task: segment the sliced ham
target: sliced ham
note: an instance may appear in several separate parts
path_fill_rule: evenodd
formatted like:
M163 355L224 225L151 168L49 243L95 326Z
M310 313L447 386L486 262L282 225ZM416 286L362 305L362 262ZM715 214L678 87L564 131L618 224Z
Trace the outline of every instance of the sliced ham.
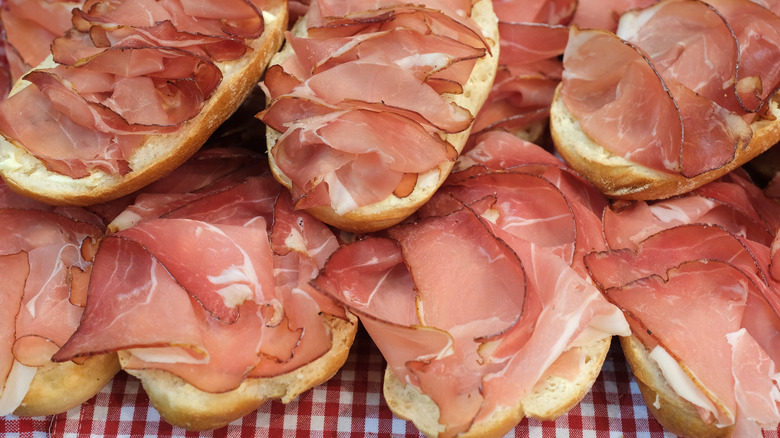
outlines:
M50 53L50 46L54 39L65 34L71 26L71 9L80 6L84 1L50 1L40 0L30 1L12 0L3 2L0 12L0 18L3 30L3 42L5 49L9 54L11 78L11 83L42 62Z
M494 9L500 21L506 22L523 23L539 23L560 24L565 25L570 21L578 6L578 2L570 0L537 0L524 3L522 7L511 0L497 0L493 2L494 4Z
M573 26L564 55L564 71L560 93L566 107L578 120L584 132L609 151L656 170L667 172L680 171L680 153L684 138L684 125L680 109L674 100L671 92L650 61L635 47L604 31L581 30ZM654 114L652 118L644 117L645 111ZM645 108L642 112L631 110L638 107Z
M652 5L659 0L611 0L607 1L597 0L579 0L573 17L570 24L576 25L581 28L598 29L615 32L618 26L619 20L622 14L636 8L643 8Z
M628 11L622 15L616 34L638 46L649 56L660 73L667 80L672 78L686 87L730 110L735 111L740 107L736 95L736 76L739 69L739 44L736 36L723 16L707 3L688 0L678 0L661 2L646 8Z
M0 311L0 397L4 394L8 377L14 365L15 359L13 352L13 347L16 340L16 319L22 303L25 283L30 271L29 261L25 252L0 256L0 266L7 276L0 289L0 294L5 304Z
M724 16L739 41L740 62L737 80L737 91L740 102L746 111L761 113L767 109L765 104L768 98L773 95L780 85L780 74L774 66L780 57L780 17L764 7L754 2L747 0L707 0L715 9ZM747 117L748 122L753 117Z

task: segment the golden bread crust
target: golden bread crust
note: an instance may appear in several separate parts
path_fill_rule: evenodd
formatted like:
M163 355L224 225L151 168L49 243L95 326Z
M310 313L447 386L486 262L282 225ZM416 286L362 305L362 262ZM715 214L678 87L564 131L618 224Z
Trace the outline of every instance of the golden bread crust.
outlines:
M572 381L556 376L549 376L535 386L533 391L515 405L504 407L485 420L473 424L470 429L458 437L501 437L511 430L526 416L542 420L553 420L566 413L583 399L589 391L599 374L611 344L611 338L607 337L580 348L585 348L585 363L576 379ZM415 387L401 382L388 366L385 372L383 391L386 402L395 415L405 420L412 421L423 434L430 437L436 437L444 431L444 426L438 423L439 409L433 401Z
M730 437L734 427L718 427L714 424L705 423L698 413L696 407L676 394L663 376L659 367L649 357L649 352L635 335L621 337L620 342L624 355L638 384L642 395L648 408L655 419L667 430L677 435L691 438L702 437Z
M100 391L120 370L119 362L115 353L93 356L80 365L73 362L51 363L39 368L21 404L13 413L18 416L42 416L53 415L67 411L87 401Z

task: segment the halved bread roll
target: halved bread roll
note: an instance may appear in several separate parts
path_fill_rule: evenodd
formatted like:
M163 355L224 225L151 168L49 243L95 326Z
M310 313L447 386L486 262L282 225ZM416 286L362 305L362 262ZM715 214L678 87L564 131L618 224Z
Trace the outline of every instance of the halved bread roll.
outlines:
M355 232L371 232L389 227L408 217L430 198L446 178L455 163L453 159L441 163L436 167L418 175L414 186L410 193L401 195L391 194L381 201L348 209L332 205L320 205L305 209L311 214L324 222L344 230ZM489 52L476 61L468 80L463 86L463 93L446 93L442 96L448 102L466 109L473 115L477 113L486 99L495 78L498 59L498 41L497 20L490 1L482 0L474 3L471 16L478 25L489 48ZM294 190L292 179L282 171L275 160L274 149L282 133L269 127L267 131L267 144L272 171L278 180L289 189ZM447 133L440 131L437 135L460 153L465 145L471 130L471 125L467 129L454 133ZM291 44L287 44L271 61L271 65L280 64L295 53ZM293 34L298 37L307 37L307 21L305 15L293 28ZM316 181L314 187L324 182Z
M279 0L266 1L266 8L261 12L264 20L264 30L259 38L246 41L248 49L245 55L235 60L215 62L222 75L221 82L197 115L183 123L180 128L171 133L147 135L140 147L134 150L127 159L128 173L112 172L96 168L88 170L88 175L81 177L72 177L51 169L44 161L29 153L25 146L9 138L7 132L0 140L0 174L15 191L31 198L51 204L84 206L111 200L133 192L165 175L180 165L200 148L221 123L233 113L256 86L271 57L281 47L287 23L287 11L286 2ZM32 84L21 78L14 87L11 96ZM50 57L35 69L41 70L57 65ZM53 157L60 160L69 157Z

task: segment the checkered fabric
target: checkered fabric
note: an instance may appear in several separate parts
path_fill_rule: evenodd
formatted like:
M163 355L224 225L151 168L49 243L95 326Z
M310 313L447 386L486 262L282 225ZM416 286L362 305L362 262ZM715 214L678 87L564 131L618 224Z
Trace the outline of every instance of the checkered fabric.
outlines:
M17 438L106 436L131 438L147 436L174 437L234 437L245 436L268 437L421 437L412 423L394 417L382 399L381 388L385 362L364 331L360 331L346 365L329 382L306 393L288 405L275 402L268 402L257 411L221 429L199 433L189 432L165 423L151 406L138 381L123 372L91 400L80 407L56 416L41 418L20 418L11 416L0 419L0 437ZM592 390L579 405L557 420L544 422L525 419L506 437L630 437L671 438L650 415L618 347L613 347ZM766 437L778 437L777 431L764 432Z

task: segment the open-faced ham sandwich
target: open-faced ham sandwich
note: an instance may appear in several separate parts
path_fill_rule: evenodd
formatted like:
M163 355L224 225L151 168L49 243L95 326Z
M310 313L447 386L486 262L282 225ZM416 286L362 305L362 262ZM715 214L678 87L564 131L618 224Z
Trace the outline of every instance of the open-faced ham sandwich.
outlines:
M780 19L777 12L749 0L666 0L643 9L630 10L622 15L616 33L572 26L564 57L563 78L554 98L551 111L551 131L557 150L570 166L585 176L609 197L628 199L660 199L684 193L716 179L741 166L780 140L780 98L777 91L780 86Z
M407 221L342 246L334 252L313 284L340 301L357 315L388 363L383 388L384 398L395 415L412 421L422 433L432 437L502 437L527 416L550 421L569 411L587 394L600 371L613 335L629 335L629 327L619 308L607 302L587 276L582 257L587 252L604 246L598 214L606 201L600 193L545 150L505 132L489 132L480 137L474 149L460 157L455 171L431 199Z
M285 47L272 61L263 83L270 104L258 117L268 126L267 141L271 166L278 180L292 191L295 206L336 227L349 231L368 232L388 227L408 217L426 201L443 182L467 139L475 116L487 97L496 73L498 53L497 20L490 1L430 1L415 5L397 1L349 2L322 0L313 2L307 13L287 35Z
M632 329L632 336L620 338L623 350L650 412L669 432L688 437L761 437L761 429L776 430L780 421L780 387L776 381L780 350L780 284L777 269L777 231L780 227L780 207L740 172L733 173L683 195L659 201L622 201L605 211L603 224L609 250L585 255L585 262L593 279L608 299L624 311Z
M0 174L14 190L36 200L59 205L89 205L126 195L163 176L192 156L218 126L231 115L257 84L271 57L281 45L287 22L286 2L278 0L232 0L223 2L91 0L72 12L72 28L52 43L50 56L16 82L8 98L0 104Z
M79 327L52 359L64 361L116 351L124 371L140 379L152 405L168 423L190 430L216 429L247 415L272 398L286 403L333 376L345 361L357 330L357 319L307 284L340 243L328 226L301 211L293 212L289 195L270 174L265 154L233 148L203 149L169 175L145 188L112 220L95 256L86 305Z
M52 357L76 330L84 310L88 283L96 249L106 229L101 218L79 207L55 207L19 196L0 182L0 270L4 276L0 294L3 304L0 314L0 415L40 416L57 414L75 407L88 400L103 388L120 369L116 353L98 354L86 360L52 362Z

